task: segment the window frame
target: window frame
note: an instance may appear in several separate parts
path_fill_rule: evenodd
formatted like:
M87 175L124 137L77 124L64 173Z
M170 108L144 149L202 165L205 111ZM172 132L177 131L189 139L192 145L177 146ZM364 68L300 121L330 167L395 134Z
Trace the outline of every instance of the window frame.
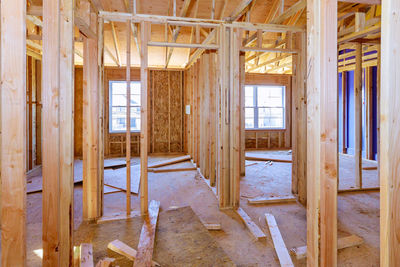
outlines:
M109 89L109 101L108 106L109 112L109 133L112 134L125 133L127 132L127 128L126 130L112 130L112 108L115 107L121 107L126 108L126 104L125 106L113 106L112 103L112 95L113 97L112 90L112 83L125 83L126 85L126 81L122 80L110 80L108 81ZM140 80L130 80L131 84L134 83L136 83L141 84ZM141 105L132 105L134 106L130 106L130 108L139 107L140 111L141 109ZM129 132L134 133L140 133L140 130L132 130ZM141 94L138 95L141 97ZM125 114L125 118L126 120L126 116ZM132 96L132 91L131 94Z
M245 130L256 131L262 131L269 130L267 131L282 130L286 130L286 87L285 85L265 84L246 84L245 87L252 87L253 89L253 106L250 107L245 105L244 109L246 110L248 108L252 108L254 113L254 127L252 128L246 128L245 126ZM281 87L282 91L282 107L274 107L262 106L258 106L258 87ZM259 108L282 108L283 112L282 119L283 117L283 127L270 127L260 128L258 127L259 113ZM246 95L244 92L244 96L246 97Z

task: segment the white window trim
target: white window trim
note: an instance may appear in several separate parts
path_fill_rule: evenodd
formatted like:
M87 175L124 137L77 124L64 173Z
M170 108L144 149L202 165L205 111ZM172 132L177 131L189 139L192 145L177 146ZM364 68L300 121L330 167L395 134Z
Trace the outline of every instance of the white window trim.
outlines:
M286 86L282 85L268 84L246 84L245 86L253 87L253 104L254 102L256 106L250 107L245 106L245 110L247 108L253 108L254 110L254 126L258 125L258 109L261 108L275 108L273 107L258 107L257 98L258 91L257 88L262 86L269 87L280 87L282 88L282 92L283 98L282 96L283 120L283 127L270 127L260 128L256 127L250 128L245 128L245 130L254 131L263 131L267 130L272 131L277 130L277 131L281 130L286 130Z
M117 130L113 131L112 128L112 88L111 84L114 82L122 83L126 83L126 81L122 80L109 80L109 106L108 104L109 112L109 133L112 134L126 133L127 132L126 130L124 131ZM140 133L140 130L132 130L129 132L134 133ZM138 83L140 84L140 81L135 80L131 80L131 82ZM133 107L137 107L141 108L141 104L140 106L131 106L131 108ZM121 107L125 107L127 106L123 106Z

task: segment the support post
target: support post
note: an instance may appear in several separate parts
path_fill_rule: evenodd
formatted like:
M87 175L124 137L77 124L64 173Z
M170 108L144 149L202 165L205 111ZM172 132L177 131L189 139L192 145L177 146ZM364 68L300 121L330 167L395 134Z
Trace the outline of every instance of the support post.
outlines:
M306 83L305 84L306 76L306 38L305 33L295 33L295 47L300 51L297 55L293 56L293 74L292 101L293 105L292 106L292 154L292 193L297 194L299 202L306 206L307 194L307 177L306 173L307 167L307 128Z
M308 37L307 58L307 113L308 117L307 132L307 266L337 266L337 174L338 170L337 137L337 18L337 0L307 0L307 33Z
M130 124L131 118L131 108L130 110L131 102L131 86L130 88L131 80L130 70L131 62L131 32L130 21L127 21L127 33L126 38L127 36L126 65L126 84L127 88L126 99L126 106L127 110L126 114L126 189L127 187L126 194L126 210L128 217L131 212L131 122Z
M72 264L73 254L73 189L74 177L73 173L74 159L73 133L74 125L73 119L74 95L74 8L72 0L61 1L45 0L43 4L43 86L42 97L43 109L42 132L43 159L42 163L43 183L43 266L68 266Z
M98 43L96 39L84 38L83 53L84 60L83 69L83 76L84 80L83 87L83 218L90 221L94 220L102 216L103 211L102 194L102 182L100 177L99 150L99 106L100 94L99 90L98 53ZM93 32L97 32L97 15L91 12L90 17L90 25Z
M362 43L356 43L356 47L355 52L356 53L355 60L354 85L354 90L355 112L354 110L355 117L354 121L355 125L354 130L355 128L355 150L354 159L355 169L354 167L355 173L355 182L356 188L362 188L362 85L363 81L362 68Z
M1 246L2 250L1 255L1 266L26 266L26 178L25 174L26 170L26 143L25 139L26 119L26 0L17 0L15 1L1 1L1 71L1 113L2 117L1 122L1 180L1 196L2 200L1 213Z
M386 0L382 2L382 21L381 52L380 83L381 87L380 96L380 152L379 156L380 180L380 266L393 267L398 266L400 262L400 242L399 238L400 220L400 170L399 166L400 158L400 144L397 139L400 133L400 118L398 110L400 102L400 81L398 78L400 74L400 35L395 32L400 26L399 13L400 15L400 2L396 0Z
M150 22L141 22L140 32L141 34L141 54L140 52L141 60L140 70L141 86L141 118L140 141L140 164L141 168L140 179L140 196L141 214L144 215L148 213L148 173L147 169L148 161L148 129L147 124L148 118L147 103L148 97L147 93L148 87L148 48L147 44L150 38L151 29L149 23Z

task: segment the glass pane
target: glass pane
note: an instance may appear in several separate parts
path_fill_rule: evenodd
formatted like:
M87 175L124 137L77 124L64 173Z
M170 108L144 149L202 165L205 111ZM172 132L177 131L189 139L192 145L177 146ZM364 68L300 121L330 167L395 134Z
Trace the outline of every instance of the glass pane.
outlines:
M111 118L111 131L125 131L126 129L126 107L112 107Z
M245 108L245 128L254 128L254 108Z
M126 94L113 94L112 97L112 106L126 106L127 103Z
M140 107L131 107L131 131L139 131L140 129Z
M245 86L245 106L248 107L253 107L254 105L254 91L252 86Z
M131 94L141 95L140 94L140 88L141 90L140 82L131 82Z
M131 94L131 106L140 106L141 100L140 93L139 95L137 94Z
M258 111L259 116L258 119L258 127L261 128L284 128L284 112L283 108L259 108Z
M263 107L282 107L283 105L283 87L267 86L259 86L257 89L257 100L258 106Z
M125 96L126 92L126 82L111 82L112 88L112 94L124 94Z

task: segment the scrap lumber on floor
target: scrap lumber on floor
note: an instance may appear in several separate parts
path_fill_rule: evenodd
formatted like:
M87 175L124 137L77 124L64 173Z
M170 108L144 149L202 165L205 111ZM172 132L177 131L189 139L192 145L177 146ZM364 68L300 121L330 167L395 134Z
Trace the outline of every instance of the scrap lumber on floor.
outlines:
M105 259L101 259L96 265L96 267L108 267L112 265L112 263L116 260L112 258L103 258Z
M190 155L186 155L184 156L178 157L161 161L155 163L148 166L148 168L155 168L160 167L177 163L187 161L191 159L191 157Z
M243 209L239 207L236 211L237 213L243 221L248 229L256 240L261 240L266 238L266 236L264 232L255 224Z
M271 236L275 249L277 255L281 266L285 266L287 267L294 266L283 239L280 232L276 222L275 218L272 214L266 213L265 215Z
M137 255L137 251L123 242L119 240L114 240L108 244L107 248L115 252L124 256L133 261L135 260ZM152 261L152 266L159 266L161 265L154 261Z
M121 190L125 192L126 192L127 188L126 183L126 168L119 168L121 169L111 170L105 170L104 173L104 184L110 187ZM136 194L138 194L140 185L140 165L134 165L131 169L131 193Z
M186 171L190 171L197 170L197 168L195 167L182 167L178 168L149 168L148 171L151 172L157 173L166 172L175 172Z
M148 215L145 215L143 226L141 231L140 238L138 246L137 257L134 263L133 267L150 267L152 264L152 257L154 246L154 242L157 222L159 211L160 206L160 202L152 200L149 205L148 211Z
M296 198L293 196L284 196L282 197L277 197L261 198L263 197L258 198L248 199L248 204L266 204L281 203L285 203L296 202Z
M355 246L358 246L364 243L364 239L355 235L350 235L352 236L343 237L338 239L338 250ZM307 250L307 246L301 246L303 247L292 248L290 251L291 254L297 258L295 259L302 259L306 258Z
M261 155L259 156L246 156L245 158L246 160L259 161L268 161L277 162L288 163L292 163L292 160L287 159L283 159L267 157Z
M131 211L130 215L126 215L128 214L125 212L121 212L114 214L106 216L103 216L97 219L96 222L97 224L101 224L107 222L122 220L124 220L135 217L139 217L140 216L140 212L138 211Z
M92 244L86 243L82 243L80 246L80 267L93 267L93 249Z

